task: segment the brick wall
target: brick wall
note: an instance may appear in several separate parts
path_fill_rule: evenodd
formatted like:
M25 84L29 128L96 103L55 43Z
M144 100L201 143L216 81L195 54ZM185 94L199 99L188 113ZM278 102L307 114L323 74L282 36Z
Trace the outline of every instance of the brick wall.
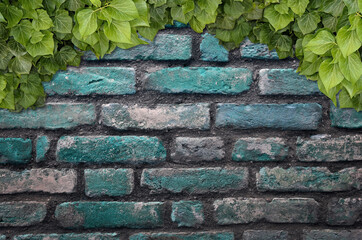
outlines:
M167 240L281 240L290 239L321 240L360 240L362 235L362 113L334 108L327 99L319 93L316 83L297 75L294 71L298 64L295 59L278 60L275 52L269 52L265 46L246 41L239 49L229 53L217 44L217 40L208 34L199 35L183 27L165 30L158 35L153 43L128 50L118 50L98 62L90 52L85 55L81 67L58 73L45 87L49 96L45 108L18 113L0 112L0 239L31 240L111 240L115 239L148 240L154 239Z

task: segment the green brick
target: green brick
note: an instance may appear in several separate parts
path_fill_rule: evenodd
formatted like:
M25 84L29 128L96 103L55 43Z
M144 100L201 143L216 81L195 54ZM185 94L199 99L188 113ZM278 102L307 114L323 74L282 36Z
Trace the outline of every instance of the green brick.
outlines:
M0 110L0 129L25 128L36 129L40 128L51 129L69 129L77 126L84 125L94 125L96 118L95 108L93 104L79 103L47 103L44 107L35 109L36 110L31 109L25 110L19 113L10 112L7 110Z
M48 152L50 148L51 139L47 136L39 136L36 141L36 162L46 161L46 155Z
M142 171L141 186L144 187L148 187L151 191L151 193L157 193L166 192L179 193L200 194L214 192L227 192L233 190L238 190L246 188L248 185L248 169L243 167L225 168L216 167L214 168L184 168L178 169L170 168L150 169L146 169Z
M147 75L145 85L145 90L150 90L159 91L163 93L191 93L214 94L237 94L249 90L252 82L252 73L249 69L243 68L231 68L209 67L192 67L188 68L176 67L174 68L167 68L156 71Z
M228 58L229 53L223 46L219 44L219 40L212 35L206 33L202 35L203 38L201 44L200 43L201 60L205 61L214 62L228 62L229 60L229 56Z
M29 226L37 224L43 221L46 215L46 204L37 202L0 202L0 227L18 227Z
M57 206L55 212L55 217L62 227L71 229L82 228L88 229L97 228L118 228L122 227L131 228L154 228L163 226L163 203L159 202L150 202L146 203L140 202L66 202Z
M289 148L286 144L284 140L280 138L269 138L265 139L259 138L242 138L238 139L234 146L232 154L232 160L237 161L278 161L285 160L288 155Z
M345 128L349 128L353 129L362 128L362 111L358 112L356 110L352 109L344 109L336 108L331 102L330 115L331 121L331 125L332 127Z
M177 223L179 227L197 227L204 223L204 212L202 202L198 201L180 201L178 202L173 202L172 205L172 212L171 217L172 221Z
M362 198L341 198L337 199L335 198L330 201L328 205L327 222L330 225L353 225L357 222L360 222L362 219L360 219L360 215L362 211Z
M278 55L275 50L271 51L269 51L268 46L264 44L253 44L250 40L246 40L240 47L241 58L255 59L268 60L277 60L279 59Z
M120 236L116 233L83 233L79 234L75 233L55 234L33 234L19 235L14 237L14 240L121 240Z
M70 68L66 71L58 71L51 81L43 84L46 92L49 95L76 95L78 96L95 94L102 95L115 95L134 94L136 91L135 86L136 82L135 77L135 70L132 68L110 67L85 67L81 68Z
M242 239L245 240L288 240L288 233L287 231L277 230L248 230L244 231Z
M0 138L0 164L10 163L11 164L19 164L26 163L31 159L32 155L32 142L30 139L14 138Z
M304 230L303 239L304 240L361 240L362 232L362 230L358 229L358 230L354 229L348 230L335 230L328 229L324 230Z
M161 141L157 137L135 136L64 136L59 139L57 146L56 155L57 161L61 162L80 163L119 163L136 165L139 164L157 164L165 161L166 157L166 151Z
M87 196L92 197L105 196L103 195L112 196L120 196L129 195L133 190L134 178L132 169L117 169L109 168L107 169L97 169L93 170L91 169L87 169L84 171L85 185L85 192Z
M177 233L140 233L130 236L129 240L182 240L234 240L234 234L231 232L208 232L188 233L179 232Z

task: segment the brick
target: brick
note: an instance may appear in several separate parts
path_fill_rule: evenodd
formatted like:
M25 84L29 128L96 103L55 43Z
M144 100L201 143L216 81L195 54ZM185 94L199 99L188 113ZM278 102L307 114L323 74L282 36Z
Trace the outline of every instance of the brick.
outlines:
M106 169L97 169L93 170L91 169L87 169L84 171L85 185L85 192L87 196L92 197L96 197L105 195L110 196L120 196L129 195L133 191L134 185L134 177L132 169L115 169L110 168Z
M149 129L158 130L178 128L197 129L205 130L210 128L209 104L205 104L201 103L197 104L179 104L175 105L171 104L163 104L157 105L153 108L136 105L128 106L115 103L102 105L102 110L101 114L102 118L102 123L107 126L122 130L135 129Z
M214 94L237 94L249 90L252 82L252 73L249 69L243 68L232 68L210 67L192 67L188 68L176 67L174 68L167 68L155 71L146 76L145 89L159 91L163 93L191 93Z
M360 240L362 235L362 230L333 230L328 229L324 230L304 230L303 239L304 240Z
M258 95L304 95L321 94L316 81L307 80L305 76L297 74L295 69L261 69L259 73L259 79L258 86L260 91Z
M0 235L0 240L6 240L6 236L4 235Z
M171 168L149 169L143 170L141 180L141 186L150 188L152 193L159 193L164 192L181 193L183 192L193 194L200 194L212 192L228 192L232 190L238 190L246 188L248 184L248 169L243 167L225 168L216 167L214 168L185 168L177 169Z
M79 234L75 233L55 234L32 234L20 235L14 236L14 240L121 240L120 236L116 233L83 233Z
M46 160L46 155L48 152L50 148L51 139L47 136L39 136L36 141L36 162L41 162Z
M287 231L277 230L245 230L243 234L243 240L288 240L288 233Z
M163 213L163 203L159 202L150 202L146 203L142 202L66 202L57 206L55 212L55 217L62 227L71 229L80 228L90 229L93 228L118 228L122 227L131 228L154 228L163 226L163 221L162 217Z
M172 221L177 223L179 228L180 227L197 227L204 223L204 212L202 202L198 201L181 201L177 202L173 202L172 205L172 212L171 217Z
M272 168L262 167L257 175L257 187L259 191L276 191L291 192L295 191L304 192L311 192L316 191L323 192L346 191L358 188L357 175L357 170L354 168L349 168L343 169L337 172L331 172L325 167L293 167L286 169L278 167Z
M286 144L284 140L280 138L269 138L265 139L259 138L252 138L241 138L237 140L234 146L232 154L232 160L237 161L278 161L285 160L288 155L289 148Z
M135 70L133 68L111 67L84 67L80 68L70 68L66 71L58 71L51 81L43 84L46 92L49 95L74 95L79 96L95 94L104 95L115 95L134 94L136 90Z
M234 234L231 232L209 232L187 233L179 232L177 233L140 233L130 236L129 240L156 240L154 239L163 240L195 240L234 240Z
M171 154L172 161L179 163L196 163L206 161L204 162L213 161L219 161L223 159L225 155L224 144L221 138L215 137L192 138L190 137L177 137L175 140L175 146Z
M362 111L358 112L356 110L352 109L343 109L337 108L331 103L330 113L331 125L332 127L345 128L349 128L353 129L362 128Z
M172 25L170 24L165 25L166 28L188 28L190 27L189 24L185 24L177 21L173 21L173 24Z
M316 135L307 140L298 137L297 147L297 151L296 155L300 161L310 162L314 161L319 162L326 162L349 161L353 161L362 160L362 135L347 136L343 136L335 138L327 135Z
M148 41L150 43L146 45L140 45L126 50L117 48L110 54L105 55L102 60L187 60L191 59L192 53L192 37L187 35L162 34L158 34L152 42ZM87 52L83 57L84 60L98 60L92 52Z
M75 191L77 180L77 174L75 170L71 169L62 169L58 170L49 168L39 169L33 168L35 169L25 170L21 172L13 171L5 169L0 169L0 182L2 183L0 186L0 194L10 194L28 192L35 192L58 193L71 193Z
M278 60L279 58L277 53L275 50L269 51L268 46L264 44L254 44L249 40L245 40L240 47L241 58L255 59L270 60Z
M32 155L32 142L30 139L14 138L0 138L0 164L10 163L11 164L19 164L26 163L31 159Z
M206 33L202 35L203 38L201 44L200 43L201 60L205 61L216 62L228 62L229 60L229 56L228 58L229 53L223 46L219 44L219 40L212 35Z
M59 139L57 146L56 155L57 161L75 163L119 163L136 165L139 164L157 164L165 161L166 157L166 151L161 141L157 137L135 136L64 136Z
M328 205L327 222L330 225L352 225L358 222L362 221L362 219L360 219L360 215L362 214L362 198L338 198L340 199L335 198L330 201Z
M240 105L228 103L217 104L216 121L216 127L231 127L239 129L268 128L273 128L285 130L316 130L320 122L322 115L322 108L318 103L292 104L264 104Z
M18 227L29 226L37 224L43 221L46 215L46 204L37 202L0 202L0 227Z
M36 110L30 109L17 113L6 110L0 110L0 129L25 128L36 129L40 128L51 129L69 129L81 125L91 125L95 123L96 117L95 108L93 104L77 103L47 103L44 107L35 109Z

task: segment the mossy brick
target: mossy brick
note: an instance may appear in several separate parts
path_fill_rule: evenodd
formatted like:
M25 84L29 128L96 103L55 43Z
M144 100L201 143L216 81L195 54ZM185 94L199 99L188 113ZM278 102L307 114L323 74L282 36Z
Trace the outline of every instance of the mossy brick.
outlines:
M30 139L14 138L0 138L0 164L10 163L11 164L19 164L26 163L31 159L32 155L32 142Z
M47 212L45 203L27 201L29 202L0 202L0 227L18 227L29 226L37 224L42 222L45 217Z
M71 229L82 228L88 229L97 228L118 228L122 227L131 228L154 228L163 226L163 203L159 202L80 202L66 202L57 206L55 212L55 217L62 227Z
M358 112L354 109L345 109L337 108L331 103L330 113L331 125L333 127L344 128L348 128L353 129L362 128L362 111Z
M232 160L235 161L278 161L285 160L288 155L289 148L286 144L284 140L280 138L269 138L265 139L259 138L253 138L247 137L249 138L241 138L237 140L234 146L232 154Z
M204 210L203 205L201 201L180 201L178 202L173 202L172 205L172 210L171 217L172 221L178 224L178 227L197 227L204 223Z
M61 162L78 163L95 163L99 164L106 163L117 163L137 165L140 164L158 164L164 162L166 158L166 151L161 141L157 137L137 136L64 136L59 139L57 146L56 157L57 161Z
M50 129L68 129L73 128L77 126L84 125L94 125L96 118L95 107L93 104L83 103L47 103L44 107L35 109L36 110L30 109L17 113L6 110L0 110L0 129L26 128L35 129L41 128Z
M37 168L33 168L33 169L21 171L21 172L4 169L0 169L0 194L8 194L32 192L59 193L71 193L75 192L77 181L77 174L75 170L71 169L58 169L42 168L44 169Z
M229 53L223 46L219 44L219 40L214 36L207 33L206 33L202 35L202 41L200 45L201 59L201 60L211 62L228 62L229 60L229 56L228 58Z
M329 225L353 225L358 222L362 221L361 217L362 209L362 198L334 198L329 201L328 206L327 220L326 220Z
M249 90L252 82L252 72L246 68L232 68L210 67L177 67L173 68L166 68L150 73L146 77L144 86L146 90L152 90L164 93L190 93L213 94L238 94L243 92Z
M245 231L244 231L242 236L242 240L288 240L288 232L283 230L247 230Z
M320 94L317 82L306 79L306 77L297 73L295 69L261 69L259 73L259 77L258 86L260 90L259 95L307 95Z
M162 240L160 239L165 240L198 240L234 240L234 233L230 232L203 232L189 233L183 232L171 233L164 232L160 233L140 233L130 236L129 240L157 240L155 239Z
M14 236L13 240L122 240L122 238L120 238L119 234L115 233L69 233L59 234L54 233L50 234L32 234L20 235Z
M326 135L316 135L308 139L298 138L296 155L300 161L311 162L327 162L350 161L355 161L362 160L362 135L354 135L349 136L333 137Z
M170 168L148 169L143 170L141 180L141 187L148 187L151 191L151 193L157 193L166 192L179 193L200 194L214 192L228 192L234 190L238 190L246 188L248 185L248 169L242 167L226 168L216 167L212 168Z
M229 103L225 103L221 104L217 104L216 117L216 127L220 128L225 127L230 127L239 129L269 128L287 130L316 130L318 127L322 117L322 106L316 103L305 103L283 104L255 104L247 105L241 104L241 105Z
M46 155L50 149L51 139L47 136L39 136L36 140L36 162L41 162L46 160Z
M303 240L361 240L362 233L361 229L340 230L324 229L320 229L322 230L304 230L303 233Z
M240 47L241 58L253 59L270 60L278 60L279 58L277 53L275 50L269 51L268 46L264 44L254 44L249 40L245 40Z
M84 67L80 68L70 68L66 71L58 71L50 82L43 84L46 92L49 95L67 95L85 96L93 94L98 95L117 95L134 94L136 91L135 84L136 86L135 71L133 68L112 67Z
M102 105L101 116L101 120L103 125L115 128L120 130L137 129L150 129L155 130L174 129L178 129L182 128L187 129L195 129L206 130L210 128L210 104L203 103L193 104L161 104L151 107L136 105L131 105L129 106L116 103Z
M90 197L109 196L122 196L129 195L133 191L134 185L134 174L132 169L120 169L107 168L103 169L84 169L85 187L85 194Z
M158 34L152 42L148 41L150 43L145 45L141 45L128 49L123 49L117 48L110 54L105 55L101 60L166 60L187 60L191 59L192 53L192 37L188 35L162 34ZM90 61L94 60L98 60L92 52L86 52L82 59Z

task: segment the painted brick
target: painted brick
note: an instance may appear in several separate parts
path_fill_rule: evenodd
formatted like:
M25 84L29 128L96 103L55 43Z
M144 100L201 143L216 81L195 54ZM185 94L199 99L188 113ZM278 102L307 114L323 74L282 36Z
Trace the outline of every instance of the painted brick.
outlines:
M256 198L225 198L221 200L217 200L214 202L215 216L214 214L215 219L219 225L240 224L244 224L263 221L274 223L314 223L317 221L318 209L319 205L314 199L306 198L274 198L270 203L264 199Z
M50 148L51 139L47 136L39 136L36 141L36 162L46 161L46 155L48 152Z
M158 130L178 128L197 129L205 130L210 128L209 104L205 104L201 103L197 104L179 104L175 105L169 104L160 104L153 108L138 105L128 106L115 103L105 104L102 107L102 123L107 126L122 130L133 129L149 129Z
M0 227L14 227L29 226L37 224L43 221L46 215L46 204L37 202L0 202Z
M228 62L229 60L229 56L228 58L229 53L223 46L219 44L219 40L212 35L206 33L201 36L203 37L202 41L200 45L201 56L201 60L205 61L218 62Z
M110 54L104 56L103 60L189 60L192 55L192 37L187 35L160 34L155 37L152 43L150 40L148 45L140 45L126 50L117 48ZM97 60L93 53L87 52L82 59L86 60Z
M97 169L93 170L91 169L87 169L84 171L85 185L85 192L87 196L92 197L96 197L105 195L110 196L120 196L129 195L133 191L134 183L134 177L132 169L115 169L110 168L106 169Z
M241 129L266 128L275 128L285 130L316 130L320 122L322 115L322 107L316 103L294 104L263 104L241 105L225 103L226 104L217 104L216 121L216 127L231 127Z
M306 77L298 74L295 69L261 69L259 73L260 76L258 84L260 91L259 95L304 95L319 94L320 92L316 81L307 80Z
M356 110L352 109L343 109L337 108L331 103L330 113L331 125L332 127L347 128L355 129L358 128L362 128L362 111L358 112Z
M19 235L14 237L14 240L66 240L121 240L121 239L117 233L83 233L79 234L73 233L57 234L53 233L55 234L33 234Z
M173 202L172 205L172 212L171 217L172 221L177 223L179 227L197 227L204 223L204 214L202 202L198 201L180 201L178 202Z
M165 25L166 28L188 28L190 27L189 24L185 24L177 21L173 21L173 24L172 25L170 24Z
M305 230L303 236L303 240L360 240L362 235L362 230L358 229L359 230L335 230L328 229L324 230Z
M327 223L330 225L352 225L359 221L361 221L362 219L359 219L362 212L362 198L340 198L338 199L333 199L329 202L328 206Z
M146 203L140 202L66 202L57 206L55 212L55 217L62 227L71 229L80 228L90 229L93 228L117 228L121 227L132 228L154 228L163 226L163 221L162 217L163 213L163 204L159 202L150 202Z
M237 94L249 90L252 82L252 73L249 69L243 68L232 68L210 67L194 67L186 68L177 67L173 68L167 68L159 70L149 74L146 78L145 87L146 90L152 90L159 91L163 93L191 93L214 94Z
M311 161L324 162L351 161L362 160L362 135L348 136L342 136L337 138L333 138L327 135L317 135L311 137L311 139L303 140L305 139L298 138L297 147L297 156L300 161L313 162Z
M277 60L279 59L278 55L275 50L269 51L268 46L264 44L254 44L249 40L245 40L240 47L241 58L259 59L266 60Z
M231 232L207 232L189 233L185 233L180 232L176 233L140 233L130 236L129 240L153 240L157 239L161 240L162 239L167 240L165 239L172 240L204 240L234 240L234 234Z
M225 155L224 147L224 143L221 138L215 137L192 138L190 137L177 137L175 140L175 146L172 153L171 152L171 157L173 162L182 163L196 163L206 161L204 162L211 161L218 161L223 159Z
M235 144L232 154L232 160L237 161L278 161L285 160L288 155L289 148L286 144L284 140L280 138L269 138L265 139L259 138L239 138Z
M88 95L92 94L107 95L113 95L134 94L136 91L135 86L136 82L135 77L135 70L132 68L110 67L85 67L81 68L70 68L66 71L58 71L51 82L43 84L47 94L52 95Z
M14 138L0 138L0 164L10 163L11 164L17 164L26 163L31 159L32 155L31 156L32 150L32 142L30 139Z
M139 164L157 164L165 161L166 155L166 151L159 139L155 137L137 136L64 136L59 139L56 153L57 161L75 163L119 163L136 165Z
M288 240L288 233L287 231L277 230L245 230L243 234L243 240Z
M71 169L62 169L58 170L49 168L39 169L34 168L29 170L25 170L21 172L13 171L5 169L0 169L0 182L2 183L0 186L0 194L10 194L28 192L35 192L58 193L71 193L75 191L77 180L77 174L75 170Z
M7 110L0 110L0 129L25 128L35 129L39 128L52 129L62 129L60 128L69 129L81 125L85 125L94 124L96 117L95 108L93 104L77 103L47 103L44 107L35 109L36 110L30 109L17 113L11 112Z
M293 167L285 169L279 167L273 168L263 167L257 174L257 187L259 191L278 191L289 192L294 191L307 192L318 191L323 192L346 191L351 190L355 188L359 188L359 184L357 179L358 171L354 168L349 168L343 169L338 172L331 172L325 167Z

